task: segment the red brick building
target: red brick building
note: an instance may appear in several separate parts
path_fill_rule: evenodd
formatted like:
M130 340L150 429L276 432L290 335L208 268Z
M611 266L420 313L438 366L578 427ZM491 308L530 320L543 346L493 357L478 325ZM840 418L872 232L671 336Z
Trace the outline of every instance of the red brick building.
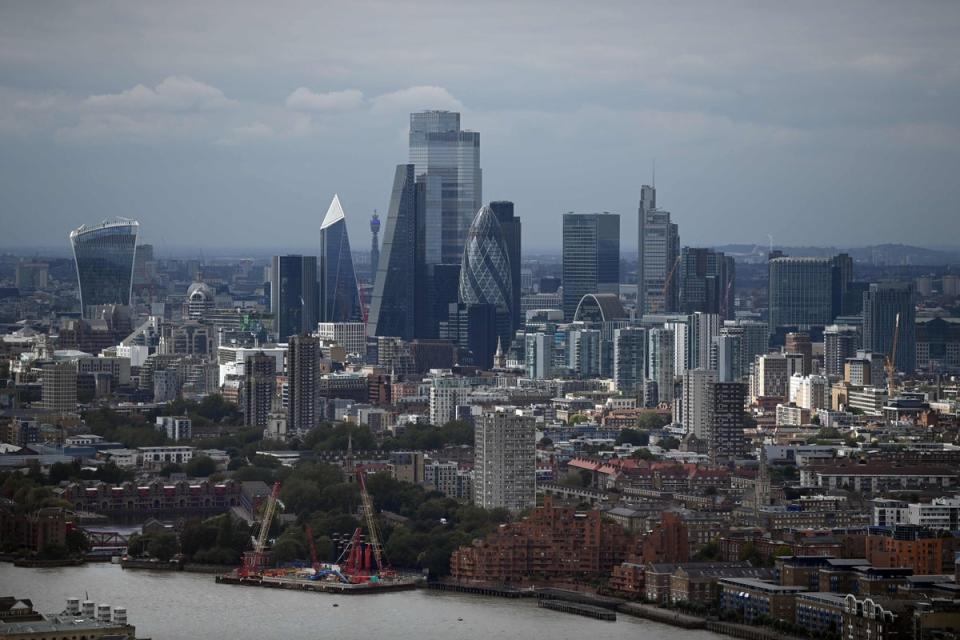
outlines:
M619 525L603 520L599 511L579 512L571 508L553 506L552 499L546 495L543 507L537 508L526 520L501 526L497 532L455 551L451 558L452 577L463 582L512 583L530 581L606 577L612 569L626 558L633 543L632 538Z

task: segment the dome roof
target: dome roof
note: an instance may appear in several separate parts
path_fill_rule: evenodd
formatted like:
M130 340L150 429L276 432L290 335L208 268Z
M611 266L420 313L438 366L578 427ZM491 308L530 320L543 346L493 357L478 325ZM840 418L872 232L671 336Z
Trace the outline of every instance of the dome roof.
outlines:
M574 316L574 321L587 321L606 322L627 319L628 315L624 309L618 295L610 293L586 294L579 303Z
M215 290L207 284L202 282L196 282L191 284L187 291L187 300L193 302L212 302L215 297Z

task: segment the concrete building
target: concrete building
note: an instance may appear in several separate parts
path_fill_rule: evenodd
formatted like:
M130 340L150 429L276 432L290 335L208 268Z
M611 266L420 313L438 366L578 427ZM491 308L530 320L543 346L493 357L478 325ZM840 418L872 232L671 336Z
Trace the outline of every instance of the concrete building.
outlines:
M647 331L642 328L616 328L613 333L613 376L616 389L626 395L634 395L642 385L645 377L646 363Z
M719 381L711 385L712 404L709 449L712 460L717 461L738 459L746 456L748 441L744 433L746 426L746 416L744 407L747 394L747 385L739 382Z
M787 358L781 354L766 354L756 358L754 369L751 379L751 396L753 403L759 398L777 398L786 399L789 390L788 383L789 378Z
M656 385L657 395L657 402L663 404L672 404L674 399L674 382L675 376L674 364L675 360L674 351L675 338L673 330L666 328L653 328L649 330L648 353L648 378Z
M899 314L899 333L895 358L896 370L912 374L916 368L916 303L913 282L871 284L869 288L863 295L863 349L882 354L889 354L893 344L896 319Z
M474 494L474 504L487 509L496 508L505 508L512 511L519 511L536 505L536 459L535 422L532 417L518 415L513 408L499 408L491 411L486 411L478 418L475 429Z
M192 439L192 423L191 419L183 416L158 416L156 419L156 429L165 433L168 438L174 441L187 440Z
M262 428L268 427L269 415L273 408L273 403L276 392L276 360L273 356L260 352L248 356L244 362L243 386L242 391L242 408L244 415L244 425Z
M706 442L710 441L712 429L713 408L712 385L717 382L717 375L715 371L704 369L690 369L683 374L682 424L686 433L694 436L699 440Z
M860 338L858 328L848 325L828 325L824 331L824 373L830 379L834 380L844 377L844 364L848 358L854 357L860 346Z
M317 425L321 418L320 395L319 396L321 350L318 338L311 336L293 336L289 339L287 361L287 373L289 388L287 431L302 435Z
M42 405L46 410L57 413L71 413L77 411L77 370L74 364L70 362L43 365L41 369L42 382L41 391Z
M720 316L716 314L696 312L690 316L688 324L689 330L688 337L689 341L687 369L705 369L710 368L710 357L714 339L720 334Z
M357 354L364 356L366 352L366 325L362 322L320 322L317 326L316 335L321 338L334 341L345 349L347 354Z

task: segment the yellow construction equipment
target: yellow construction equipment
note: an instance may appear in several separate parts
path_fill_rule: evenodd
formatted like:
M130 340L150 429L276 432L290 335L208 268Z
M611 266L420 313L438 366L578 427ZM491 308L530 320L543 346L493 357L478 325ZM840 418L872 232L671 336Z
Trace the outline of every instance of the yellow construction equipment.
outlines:
M887 380L887 385L888 401L894 399L896 392L896 355L898 344L900 320L900 314L896 313L895 324L891 349L889 354L884 357L884 364Z

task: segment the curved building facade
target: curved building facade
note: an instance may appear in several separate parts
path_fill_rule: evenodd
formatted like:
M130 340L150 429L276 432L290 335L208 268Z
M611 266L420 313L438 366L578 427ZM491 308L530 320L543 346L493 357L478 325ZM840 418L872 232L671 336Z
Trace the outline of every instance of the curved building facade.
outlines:
M132 220L119 218L91 226L84 225L69 234L74 255L80 294L81 311L84 317L92 317L94 307L101 305L129 305L131 299L134 262L139 222Z
M499 222L490 207L484 206L477 213L469 229L463 253L460 276L459 295L461 302L468 304L489 304L501 307L510 313L513 301L511 266Z

